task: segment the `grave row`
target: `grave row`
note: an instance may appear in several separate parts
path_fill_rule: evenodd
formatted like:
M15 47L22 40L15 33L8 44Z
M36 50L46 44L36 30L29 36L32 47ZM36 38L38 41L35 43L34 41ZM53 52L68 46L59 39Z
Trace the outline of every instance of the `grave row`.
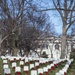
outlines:
M73 59L72 59L68 60L68 61L62 69L63 70L58 70L60 71L55 74L57 75L66 75L68 71L68 69L69 69L71 64L73 61Z
M50 72L51 69L54 70L55 67L58 66L58 64L60 64L61 62L64 62L66 59L53 60L53 59L49 59L48 57L46 60L45 58L32 58L32 57L1 57L3 61L3 70L4 70L4 73L5 75L11 75L11 69L14 69L16 75L21 75L22 70L25 74L27 74L27 75L29 74L29 75L43 75L45 73L46 75L48 75L49 72ZM10 63L12 68L10 68L9 62ZM19 65L17 65L17 62L19 63ZM46 65L46 66L42 66L42 65ZM50 63L51 61L52 63ZM42 66L42 67L41 67ZM30 73L29 73L30 72Z

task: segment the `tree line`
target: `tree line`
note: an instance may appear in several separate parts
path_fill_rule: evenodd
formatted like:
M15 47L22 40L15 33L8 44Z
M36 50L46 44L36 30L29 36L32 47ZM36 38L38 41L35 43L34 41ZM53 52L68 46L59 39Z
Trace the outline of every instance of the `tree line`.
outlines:
M45 13L47 12L38 12L34 11L34 9L38 9L37 4L36 6L32 0L0 0L0 49L1 55L5 55L4 54L7 48L8 50L9 48L9 52L12 53L13 56L17 56L18 49L20 51L20 55L22 56L25 55L26 52L27 56L30 50L34 50L35 52L35 50L38 46L38 42L35 42L42 37L44 37L43 40L46 36L47 33L50 37L50 34L53 34L53 31L50 29L52 28L51 23L49 20L49 16ZM22 54L22 50L24 50L24 54Z

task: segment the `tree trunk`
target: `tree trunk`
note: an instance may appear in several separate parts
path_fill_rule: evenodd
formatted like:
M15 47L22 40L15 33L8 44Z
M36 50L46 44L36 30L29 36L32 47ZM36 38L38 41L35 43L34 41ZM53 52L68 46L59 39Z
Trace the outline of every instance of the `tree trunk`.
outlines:
M1 55L1 42L0 44L0 57Z
M65 53L66 49L66 33L64 28L63 27L62 36L62 41L61 45L62 43L61 50L61 57L62 59L65 58L66 52Z
M13 38L12 48L13 52L13 56L17 56L17 52L18 50L15 43L15 40Z
M13 48L14 54L13 52L13 56L17 56L17 48L15 48L17 47Z
M27 50L25 54L26 56L27 58L29 53Z
M1 45L2 41L1 43L2 37L1 33L0 34L0 57L1 55ZM1 28L0 27L0 32L1 32Z
M53 58L53 54L51 49L51 58Z
M51 48L49 44L49 48L51 53L51 58L53 58L53 53L52 52L53 48L53 44Z
M20 51L20 55L23 56L21 48L19 49Z

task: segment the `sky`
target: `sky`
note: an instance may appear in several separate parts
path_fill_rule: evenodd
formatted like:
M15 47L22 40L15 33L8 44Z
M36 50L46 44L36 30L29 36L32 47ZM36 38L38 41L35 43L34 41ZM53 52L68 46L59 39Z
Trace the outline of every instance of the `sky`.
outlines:
M61 34L62 33L62 21L61 21L61 18L58 12L54 10L46 11L47 14L49 15L51 23L52 22L52 24L54 24L54 29L55 29L55 31L57 34ZM40 0L41 1L41 4L40 7L42 7L42 8L50 8L50 7L52 8L53 7L54 8L53 4L51 0ZM38 0L39 1L39 0ZM38 3L39 3L39 2Z
M50 23L51 21L54 26L55 31L57 34L61 34L62 32L62 22L60 16L58 12L53 10L49 10L51 11L46 11L47 15L48 14L50 18ZM41 6L41 10L44 9L52 7L54 7L51 0L37 0L37 5L38 5L40 9ZM34 0L35 1L36 3L36 0Z
M54 25L55 31L58 35L61 35L62 33L62 24L63 26L61 18L58 12L56 11L49 11L47 12L49 16L51 21ZM70 28L67 33L70 34L71 32L71 28Z
M62 31L62 21L60 15L57 10L48 10L50 11L46 11L50 18L50 21L54 24L55 32L59 35L61 35ZM37 0L37 2L40 8L41 6L41 9L45 9L48 8L46 9L50 8L54 8L54 6L52 0ZM71 33L71 29L69 29L68 32L68 34ZM62 0L62 1L63 1L64 0Z
M49 11L47 12L50 17L51 22L54 24L55 32L56 30L57 34L61 34L62 32L62 23L61 18L60 18L58 13L53 11Z
M62 32L62 21L60 16L58 12L54 10L49 10L51 11L46 11L47 15L48 14L50 18L50 23L51 21L53 25L54 23L55 32L59 34L63 33ZM36 2L40 9L41 6L41 9L52 8L53 7L54 8L52 1L53 0L36 0L38 1L34 0L34 4ZM11 0L9 0L9 1L10 1ZM62 0L62 1L63 1L64 0Z

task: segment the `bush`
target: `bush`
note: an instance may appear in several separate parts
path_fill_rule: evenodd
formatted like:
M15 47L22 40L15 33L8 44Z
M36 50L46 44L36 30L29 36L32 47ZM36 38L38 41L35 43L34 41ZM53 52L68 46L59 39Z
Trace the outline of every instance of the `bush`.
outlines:
M47 56L46 52L43 52L42 57L44 58L48 58L48 54Z

